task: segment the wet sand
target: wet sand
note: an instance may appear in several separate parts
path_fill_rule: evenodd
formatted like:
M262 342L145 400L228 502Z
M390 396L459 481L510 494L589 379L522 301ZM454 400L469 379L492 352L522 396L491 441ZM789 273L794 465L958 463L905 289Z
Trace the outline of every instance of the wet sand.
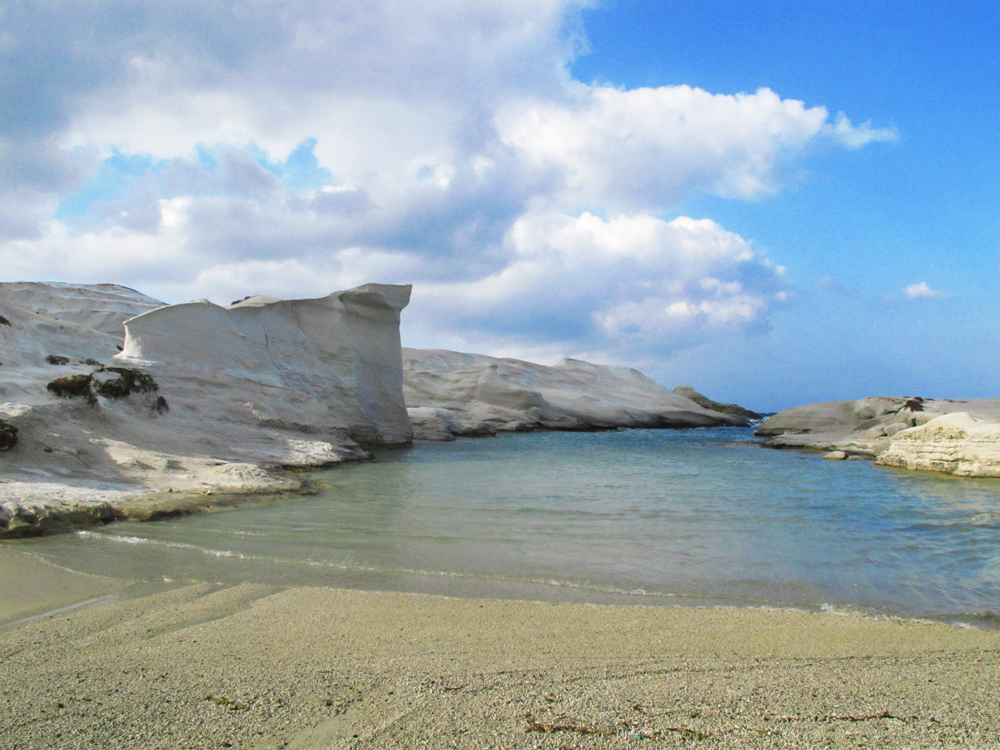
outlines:
M195 584L144 596L109 597L99 606L66 610L0 633L0 746L7 748L387 748L880 747L1000 747L996 708L1000 685L1000 632L933 624L787 611L581 606L308 588ZM2 621L129 589L128 583L84 576L53 568L10 545L1 545Z

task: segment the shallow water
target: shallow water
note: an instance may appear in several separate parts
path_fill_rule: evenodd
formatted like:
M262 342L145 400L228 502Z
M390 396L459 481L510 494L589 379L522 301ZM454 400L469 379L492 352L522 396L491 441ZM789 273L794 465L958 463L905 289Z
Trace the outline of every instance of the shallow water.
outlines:
M995 625L1000 606L1000 483L883 469L867 462L829 462L811 454L763 449L744 428L685 430L636 430L599 433L538 433L430 444L378 454L378 461L314 474L325 487L316 495L259 506L145 524L130 523L22 542L26 548L70 569L112 576L332 586L595 603L708 604L849 609Z

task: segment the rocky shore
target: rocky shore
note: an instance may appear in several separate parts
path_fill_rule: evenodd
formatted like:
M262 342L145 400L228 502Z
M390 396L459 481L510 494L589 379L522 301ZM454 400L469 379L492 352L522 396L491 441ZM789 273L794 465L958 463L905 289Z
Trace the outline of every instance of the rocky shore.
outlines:
M370 284L317 299L285 300L256 296L220 306L204 300L169 306L123 286L32 283L0 283L0 537L29 535L113 520L158 518L309 489L306 470L370 458L370 447L409 446L413 440L441 440L535 430L599 430L623 428L683 428L746 424L761 416L735 405L713 402L687 385L668 390L635 370L566 359L554 366L440 350L401 349L399 317L409 300L410 287ZM824 451L830 459L868 458L882 465L979 477L1000 477L1000 399L954 400L883 397L794 407L765 420L756 431L772 446Z
M874 397L853 401L826 402L789 408L765 420L755 431L773 447L821 451L831 460L872 459L879 465L973 477L1000 477L1000 399L977 399L957 400L914 397Z
M410 287L370 284L317 299L283 300L256 295L222 306L203 300L169 306L123 286L0 282L0 537L24 536L114 520L156 518L309 490L307 470L371 458L370 448L411 445L413 439L446 439L539 429L593 430L626 427L688 427L747 423L746 416L717 410L660 386L634 370L567 360L554 367L455 352L400 349L399 316L409 301Z

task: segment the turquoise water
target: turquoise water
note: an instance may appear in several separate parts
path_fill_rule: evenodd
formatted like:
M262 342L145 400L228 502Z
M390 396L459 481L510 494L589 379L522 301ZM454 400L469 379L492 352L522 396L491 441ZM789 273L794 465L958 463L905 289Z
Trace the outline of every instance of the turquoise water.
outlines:
M812 454L764 449L745 428L684 430L637 430L596 433L537 433L419 445L412 449L381 452L377 461L315 474L325 485L318 494L259 506L145 524L129 523L23 542L31 550L67 568L114 576L317 585L595 603L708 604L847 609L990 624L1000 610L1000 481L960 479L885 469L866 462L828 462Z

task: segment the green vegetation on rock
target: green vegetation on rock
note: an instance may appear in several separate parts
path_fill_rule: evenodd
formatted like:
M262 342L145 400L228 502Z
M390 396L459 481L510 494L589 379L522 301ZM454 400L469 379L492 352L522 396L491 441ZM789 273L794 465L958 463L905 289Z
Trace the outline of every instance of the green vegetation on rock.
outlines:
M47 384L47 390L57 396L64 398L84 398L91 404L96 403L96 396L92 387L92 376L79 374L56 379Z
M158 391L159 387L155 380L148 374L136 369L113 367L106 367L98 371L91 376L96 393L106 398L123 398L135 393L145 393ZM114 373L119 377L108 379L101 377L102 373Z
M18 436L18 428L15 426L1 419L0 420L0 451L5 451L10 450L17 444Z
M127 397L133 394L152 393L159 391L159 387L155 380L148 374L136 369L113 367L102 368L88 375L78 374L54 380L47 384L47 390L57 396L65 398L85 398L90 404L96 404L98 395L110 399L118 399ZM169 409L162 397L153 406L154 410L161 414Z

